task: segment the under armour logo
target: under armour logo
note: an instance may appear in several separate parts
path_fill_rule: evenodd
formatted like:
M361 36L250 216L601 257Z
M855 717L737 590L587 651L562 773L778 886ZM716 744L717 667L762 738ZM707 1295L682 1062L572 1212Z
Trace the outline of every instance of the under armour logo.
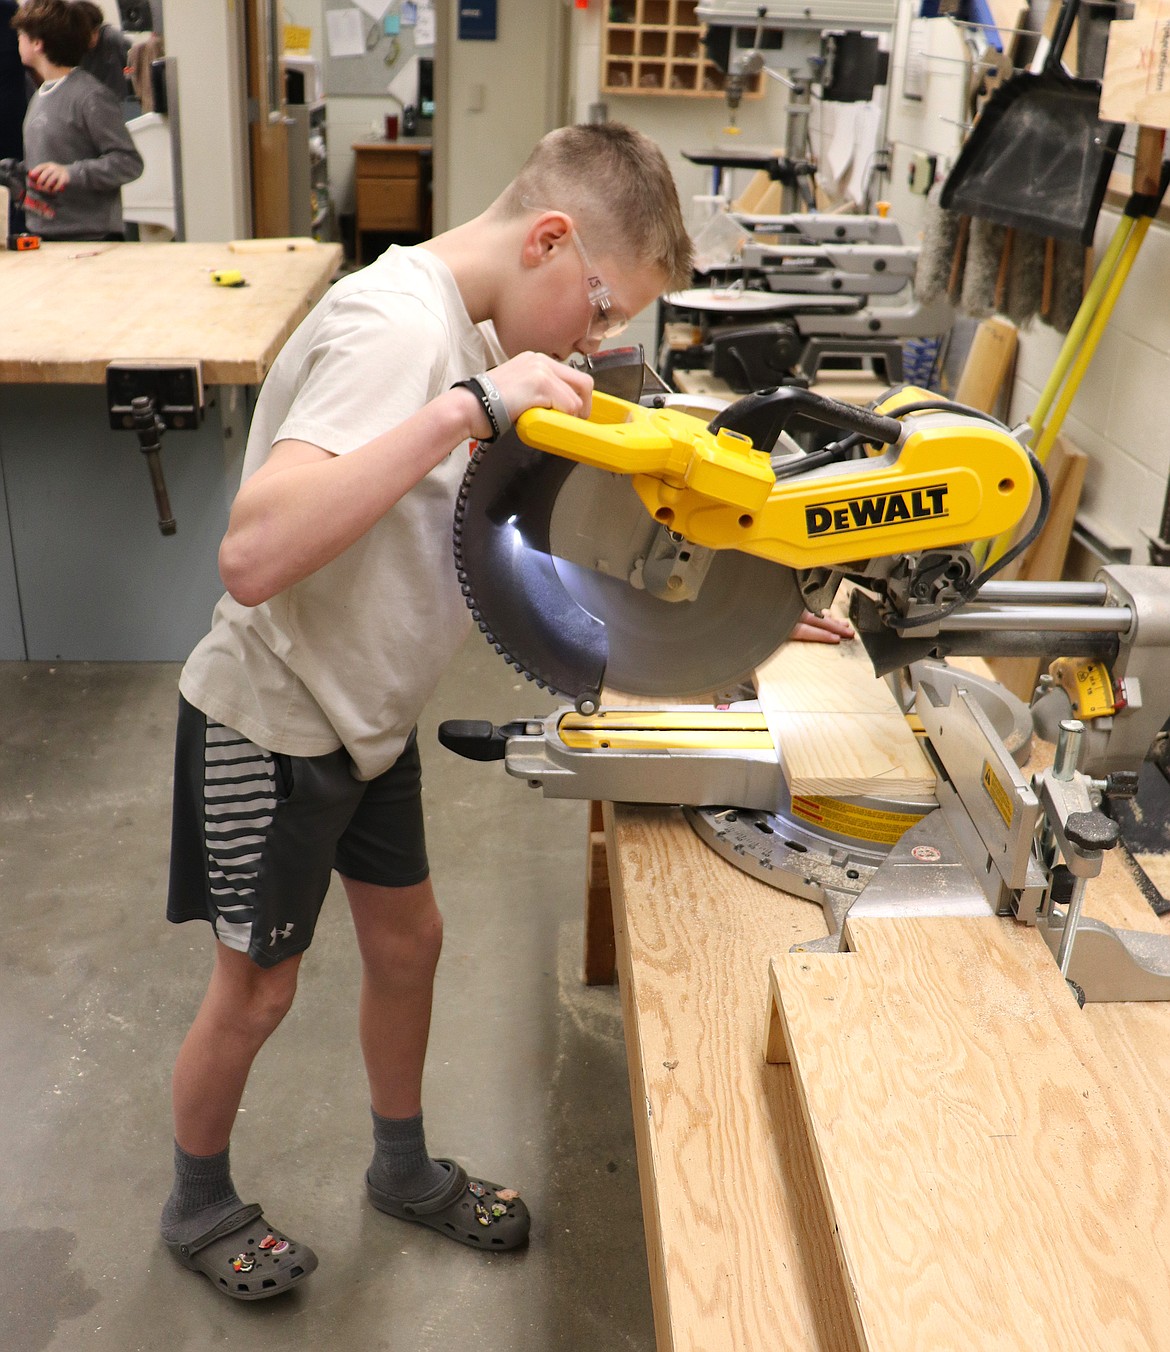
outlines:
M285 939L291 936L294 928L293 923L288 923L284 927L279 929L274 927L271 932L270 939L270 946L275 946L278 938Z

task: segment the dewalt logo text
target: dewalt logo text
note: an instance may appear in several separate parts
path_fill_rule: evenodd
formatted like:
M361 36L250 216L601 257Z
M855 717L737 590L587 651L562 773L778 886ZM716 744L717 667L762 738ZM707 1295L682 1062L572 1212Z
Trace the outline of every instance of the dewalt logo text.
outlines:
M947 516L946 498L948 489L945 482L908 491L853 498L844 498L806 506L806 527L809 537L822 535L851 533L899 523Z

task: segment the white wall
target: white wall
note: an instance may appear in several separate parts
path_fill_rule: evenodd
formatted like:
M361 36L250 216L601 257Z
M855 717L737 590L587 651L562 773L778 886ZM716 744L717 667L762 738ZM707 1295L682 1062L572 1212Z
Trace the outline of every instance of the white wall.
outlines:
M179 100L181 149L186 238L190 242L224 241L249 235L250 225L244 51L241 7L237 0L201 5L187 0L164 0L163 20L167 55L176 59Z
M939 177L945 177L961 144L964 97L968 79L964 45L958 27L946 19L913 19L917 8L901 1L892 49L887 133L891 148L891 175L884 190L891 203L891 214L900 224L907 242L916 239L923 222L924 198L910 191L908 178L911 161L916 153L937 156ZM923 49L924 84L921 101L905 96L907 52L912 22Z
M436 163L446 162L445 182L436 195L436 223L456 224L478 214L506 187L540 137L563 122L562 50L566 33L567 0L511 0L498 4L498 36L495 42L458 40L458 0L445 0L449 40L445 55L444 85L447 97L437 132ZM482 91L482 107L472 107Z

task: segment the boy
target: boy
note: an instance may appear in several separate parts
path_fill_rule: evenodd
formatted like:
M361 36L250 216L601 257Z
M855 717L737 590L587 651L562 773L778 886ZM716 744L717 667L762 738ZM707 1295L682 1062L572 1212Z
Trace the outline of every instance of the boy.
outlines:
M29 193L25 203L29 229L49 240L116 240L124 238L120 187L142 175L143 162L124 124L121 106L106 86L78 66L89 50L93 26L83 10L65 0L26 0L10 22L17 31L21 62L42 82L28 104L23 127Z
M126 69L132 42L120 28L106 22L102 8L91 0L70 0L92 26L88 48L80 63L82 67L107 87L120 105L126 100L129 88Z
M511 186L482 215L415 248L392 248L374 264L336 284L280 352L257 402L239 491L219 556L227 594L181 676L169 919L211 921L217 941L209 990L179 1053L174 1074L175 1184L162 1216L162 1236L175 1254L231 1296L255 1300L291 1288L317 1266L316 1256L240 1203L229 1173L228 1141L253 1059L288 1010L332 867L342 876L363 963L358 1029L371 1092L375 1147L365 1186L374 1207L487 1251L512 1249L527 1241L530 1216L515 1190L475 1178L426 1150L421 1111L421 1081L442 923L428 878L414 722L470 625L451 556L452 516L470 437L490 441L531 405L587 414L593 382L561 361L573 352L591 353L662 292L690 282L691 251L668 166L654 143L628 128L608 125L561 128L542 139Z

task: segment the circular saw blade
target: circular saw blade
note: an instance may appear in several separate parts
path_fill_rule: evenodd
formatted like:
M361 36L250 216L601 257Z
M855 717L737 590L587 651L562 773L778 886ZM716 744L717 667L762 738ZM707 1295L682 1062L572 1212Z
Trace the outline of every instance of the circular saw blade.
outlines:
M579 547L564 547L570 539L578 540L600 508L608 517L632 498L647 536L658 529L639 500L628 478L580 465L574 468L557 492L549 528L549 545L558 578L580 607L604 626L608 651L604 682L612 689L634 695L658 697L688 697L725 689L740 683L786 639L805 608L793 572L779 565L733 549L717 550L695 598L668 602L628 582L624 568L615 575L566 560L565 553L579 554Z

